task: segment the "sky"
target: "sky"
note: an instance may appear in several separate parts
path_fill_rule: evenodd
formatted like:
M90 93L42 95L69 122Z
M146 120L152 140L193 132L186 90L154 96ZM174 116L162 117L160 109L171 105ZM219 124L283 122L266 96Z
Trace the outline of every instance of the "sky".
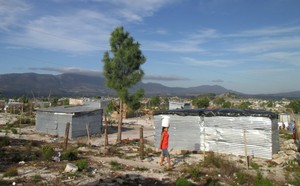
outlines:
M145 73L142 82L146 83L150 82L157 83L170 87L194 87L204 85L219 85L227 89L249 94L263 94L300 91L300 0L294 0L0 0L0 74L32 72L42 74L76 73L101 75L103 70L103 64L102 60L104 52L110 50L109 40L111 32L117 27L122 26L136 42L140 43L140 47L147 60L141 67Z

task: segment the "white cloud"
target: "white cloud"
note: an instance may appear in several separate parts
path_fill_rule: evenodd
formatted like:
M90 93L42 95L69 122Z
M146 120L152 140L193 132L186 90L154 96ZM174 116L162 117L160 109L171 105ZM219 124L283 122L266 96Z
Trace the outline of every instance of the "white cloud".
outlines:
M74 52L76 53L94 51L106 49L108 46L108 41L110 34L111 30L120 23L118 20L108 17L98 12L90 11L86 10L82 10L72 15L62 16L58 17L52 16L42 17L36 20L30 22L24 27L24 32L16 34L14 37L9 38L10 43L27 47L38 48L68 52Z
M294 26L290 27L269 27L256 29L243 31L241 32L230 34L225 37L257 37L282 35L291 34L298 34L300 30L300 26Z
M183 77L181 77L177 76L179 75L169 76L162 76L148 75L144 75L146 76L142 79L145 80L160 81L185 81L190 79Z
M206 42L210 39L217 38L218 34L216 30L212 29L203 29L205 30L200 30L194 33L190 34L183 35L181 39L179 39L171 41L164 42L160 41L148 41L150 40L143 41L143 49L153 51L158 51L179 52L205 52L204 47L199 46ZM179 34L178 37L180 37Z
M256 56L255 58L260 60L265 61L277 62L285 64L290 64L300 66L300 52L268 52L270 53L266 53Z
M233 44L232 48L227 49L230 51L234 51L244 53L261 53L273 50L282 50L299 48L300 44L300 37L296 36L284 36L286 37L275 38L271 38L251 39L237 44Z
M0 29L4 29L5 30L9 28L11 26L15 24L21 15L29 10L30 10L30 6L21 1L17 0L0 0L0 15L1 19L0 24Z
M144 17L152 16L152 15L162 7L168 4L169 3L174 3L174 0L93 0L94 2L98 2L102 3L105 2L113 4L117 10L116 13L117 16L120 12L121 17L125 18L128 21L138 21L138 22L142 21Z
M94 70L86 69L75 67L55 68L57 67L49 67L37 68L33 67L28 69L35 71L47 71L51 72L66 73L71 73L78 74L89 75L98 76L102 76L102 72L98 70Z
M185 64L193 66L208 66L221 67L225 67L234 65L238 64L238 62L230 60L214 59L216 60L198 60L193 58L187 57L182 57L182 60Z

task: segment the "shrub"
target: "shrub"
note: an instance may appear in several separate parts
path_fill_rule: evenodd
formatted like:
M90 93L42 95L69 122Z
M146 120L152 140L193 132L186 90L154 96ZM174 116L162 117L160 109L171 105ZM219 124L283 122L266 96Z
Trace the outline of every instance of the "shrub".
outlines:
M176 181L176 186L193 186L194 184L187 180L188 179L182 178L178 178Z
M147 171L148 169L149 168L141 167L136 167L136 170L139 171Z
M17 153L18 154L13 154L12 157L12 162L19 162L24 160L24 158L23 154Z
M258 163L252 162L251 162L250 166L255 170L259 170L260 165L256 164Z
M77 160L78 157L77 156L78 153L76 149L69 149L64 151L63 150L61 158L64 160L68 160L70 161Z
M32 178L32 181L36 183L41 181L42 177L39 175L34 175L30 178Z
M88 164L87 160L83 159L80 159L82 160L78 160L76 163L76 167L77 166L79 171L81 171L85 169L87 169L88 165Z
M187 170L187 171L191 176L191 178L195 181L199 181L200 178L202 174L198 167L192 167Z
M13 177L18 175L18 171L16 167L9 167L3 175L5 177Z
M14 134L17 134L18 132L15 128L11 128L11 132Z
M217 157L214 153L208 153L204 160L203 164L204 162L204 166L205 165L207 166L212 165L218 168L222 167L221 166L221 159L218 155Z
M300 186L300 173L298 172L296 172L295 175L295 177L291 179L288 180L288 184L290 184L296 186Z
M237 172L237 182L241 185L245 184L245 182L246 184L249 178L250 180L250 175L247 174L241 171Z
M2 137L0 137L0 146L6 146L10 145L10 141L8 137L6 136Z
M46 160L51 160L51 159L54 154L54 150L51 146L47 145L43 145L45 146L42 146L40 150L42 154L43 159Z
M254 181L254 185L257 186L274 186L274 184L268 179L263 177L263 176L258 170L257 175Z
M111 167L111 169L115 170L119 170L123 167L122 166L119 162L115 161L111 161L110 163Z

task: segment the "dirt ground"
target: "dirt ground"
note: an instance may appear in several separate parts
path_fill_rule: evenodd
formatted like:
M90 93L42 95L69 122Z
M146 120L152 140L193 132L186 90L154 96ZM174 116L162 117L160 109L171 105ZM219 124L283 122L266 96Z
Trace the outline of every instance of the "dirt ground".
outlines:
M205 155L201 152L171 152L171 161L173 165L173 170L166 169L166 161L163 167L159 165L160 157L160 153L157 148L153 146L154 142L154 128L153 121L145 117L137 117L139 118L123 119L122 140L121 144L116 144L117 134L117 125L108 126L108 136L109 146L104 148L104 136L97 135L91 137L92 146L88 146L88 138L82 137L77 139L69 140L68 148L77 148L79 158L88 160L88 168L82 171L72 172L64 172L67 163L75 163L75 161L43 161L31 160L13 161L9 163L1 157L0 160L0 185L87 185L175 185L176 179L183 176L183 172L186 168L197 164L203 161ZM36 133L33 126L22 126L21 130L16 129L22 133L13 134L12 132L2 129L0 133L0 137L7 136L11 139L11 144L3 150L5 154L9 153L14 154L29 152L26 149L28 142L32 142L46 144L50 144L55 148L55 152L62 152L64 147L64 139L59 137L43 134ZM299 157L298 152L281 152L273 157L275 161L256 158L251 158L251 162L257 164L263 175L283 185L287 183L286 174L286 163ZM207 185L209 179L218 180L218 185L228 185L227 179L233 179L224 173L222 168L218 168L208 173L202 173L201 177L205 178L206 182L193 182L197 185ZM252 167L247 170L245 158L231 155L220 155L233 162L239 162L237 166L255 176L257 171ZM139 152L139 131L142 125L145 144L145 155L143 160L140 159ZM17 167L18 175L13 177L4 177L4 173L7 168L12 166ZM280 143L289 147L280 147L286 151L290 150L297 151L293 141L286 142L285 140ZM13 116L0 114L0 123L3 125L8 122L14 120ZM31 151L37 150L40 145L36 144L31 146ZM281 161L283 155L285 159ZM187 179L191 180L187 175Z

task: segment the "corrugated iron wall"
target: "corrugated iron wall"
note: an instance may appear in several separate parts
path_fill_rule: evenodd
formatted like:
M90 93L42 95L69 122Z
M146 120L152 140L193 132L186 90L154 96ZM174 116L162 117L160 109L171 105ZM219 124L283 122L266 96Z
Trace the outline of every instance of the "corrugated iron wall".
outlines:
M245 155L244 130L246 135L247 151L248 155L252 155L261 158L272 159L272 154L279 152L279 141L278 124L277 119L265 117L239 116L241 117L219 116L208 117L200 116L183 116L169 114L170 118L170 125L169 132L170 136L169 141L169 150L173 149L180 150L189 150L193 151L198 150L212 151L237 155ZM159 147L161 131L161 115L154 115L155 131L155 146Z

